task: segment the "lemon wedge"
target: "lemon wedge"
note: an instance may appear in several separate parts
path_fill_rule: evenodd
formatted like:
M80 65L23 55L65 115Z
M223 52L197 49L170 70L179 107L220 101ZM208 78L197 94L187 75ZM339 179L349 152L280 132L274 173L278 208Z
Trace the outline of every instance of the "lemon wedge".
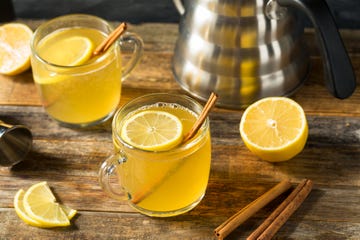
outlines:
M121 131L121 137L124 141L133 146L140 149L151 151L165 151L173 148L181 143L183 136L183 127L181 122L179 118L174 115L167 112L161 111L151 110L147 110L136 113L124 121Z
M17 214L24 222L32 226L41 227L42 225L41 223L31 218L26 212L23 205L23 199L25 192L23 189L20 189L16 194L14 200L14 207Z
M91 57L94 46L93 42L89 38L81 36L63 37L60 35L64 35L63 31L56 31L43 39L40 43L37 50L40 54L39 55L45 60L50 63L62 66L76 66L81 65L88 61Z
M60 206L66 215L69 220L70 220L77 214L77 210L71 208L65 205L60 204Z
M44 228L53 227L52 225L48 225L43 223L41 223L34 219L29 216L26 211L23 204L23 200L25 193L24 189L19 189L14 198L14 207L16 212L20 219L21 219L26 223L32 226ZM67 206L63 205L61 205L61 207L69 220L70 220L76 215L77 211Z
M307 140L308 134L308 126L305 114L301 106L292 99L285 97L269 97L260 100L250 105L243 113L240 123L240 134L243 141L247 148L262 159L272 162L286 161L292 158L302 151Z
M19 23L8 23L0 27L0 73L6 75L10 76L19 74L29 69L30 67L30 57L31 53L30 46L30 41L32 37L33 33L31 29L26 25Z
M26 192L22 188L17 192L14 198L14 207L17 214L24 222L32 226L40 227L45 228L61 226L66 226L70 225L70 220L76 215L77 211L61 204L57 203L55 198L48 185L46 182L40 182L30 187Z

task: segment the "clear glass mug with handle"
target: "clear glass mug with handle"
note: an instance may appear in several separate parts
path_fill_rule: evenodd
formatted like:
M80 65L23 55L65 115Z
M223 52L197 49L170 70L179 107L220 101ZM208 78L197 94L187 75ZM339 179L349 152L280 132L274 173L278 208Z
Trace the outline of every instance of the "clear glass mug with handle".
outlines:
M189 132L204 107L187 96L170 94L150 94L135 99L124 105L114 116L112 126L112 136L115 149L115 153L102 163L99 173L99 180L104 191L114 198L121 200L126 199L133 208L142 213L149 216L166 217L182 214L194 208L202 199L206 190L209 176L211 160L211 141L208 118L203 124L198 132L193 138L170 149L161 151L151 150L144 150L127 142L122 133L125 125L133 116L149 111L163 111L175 115L182 123L184 136Z
M83 14L70 14L53 19L39 26L35 32L31 42L31 61L34 80L40 94L43 105L47 113L54 119L66 126L75 127L82 127L100 123L111 117L115 111L120 101L122 82L129 74L140 60L143 50L143 42L139 36L130 32L125 32L105 53L92 58L92 52L113 30L109 23L102 19L95 16ZM122 59L124 55L121 50L127 50L132 54L130 59L124 65Z

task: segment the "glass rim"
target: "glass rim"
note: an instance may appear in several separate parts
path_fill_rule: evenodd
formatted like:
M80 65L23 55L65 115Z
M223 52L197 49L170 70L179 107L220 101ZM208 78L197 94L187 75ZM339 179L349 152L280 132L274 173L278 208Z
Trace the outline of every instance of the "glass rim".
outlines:
M149 153L158 155L167 154L172 154L176 155L190 149L198 144L202 139L206 137L207 131L209 128L209 117L207 117L199 130L200 134L198 134L190 140L185 144L181 144L169 150L165 151L158 151L146 150L135 147L123 140L120 135L120 130L118 126L121 125L122 119L120 119L120 115L128 108L134 104L141 99L149 98L154 97L158 97L159 101L166 102L161 100L161 96L181 98L189 102L199 108L200 112L203 108L203 107L199 102L192 98L188 96L183 94L169 93L152 93L150 94L146 94L135 98L131 100L125 104L115 112L112 122L112 133L113 137L127 148L136 151L145 153ZM198 115L201 114L196 112L192 109L189 109ZM125 116L130 113L131 112L126 112ZM172 102L177 103L175 100ZM117 120L120 120L118 124Z
M94 15L88 14L68 14L66 15L58 16L43 23L35 30L30 42L30 46L32 55L42 63L55 68L64 69L70 70L89 66L103 62L112 52L114 48L118 46L118 40L113 43L108 50L100 55L96 61L91 61L80 65L70 66L56 64L48 61L41 57L36 49L35 44L35 39L43 29L51 25L55 22L61 21L62 19L75 18L90 18L94 20L99 22L109 29L109 34L114 30L113 26L109 24L106 20ZM37 44L45 37L54 32L54 31L46 35L39 40ZM62 29L58 28L55 30ZM77 26L80 27L82 26Z

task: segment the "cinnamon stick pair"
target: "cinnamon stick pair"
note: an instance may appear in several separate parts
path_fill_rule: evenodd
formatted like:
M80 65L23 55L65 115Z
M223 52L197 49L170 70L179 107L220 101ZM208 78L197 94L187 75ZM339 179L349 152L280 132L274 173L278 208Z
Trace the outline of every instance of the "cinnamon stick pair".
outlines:
M271 239L281 227L303 202L311 191L313 184L311 180L303 179L292 192L274 211L246 240L255 240L253 239L262 240ZM223 239L241 224L263 207L278 196L290 188L291 184L288 180L284 180L278 184L267 192L241 210L215 229L215 234L219 239Z

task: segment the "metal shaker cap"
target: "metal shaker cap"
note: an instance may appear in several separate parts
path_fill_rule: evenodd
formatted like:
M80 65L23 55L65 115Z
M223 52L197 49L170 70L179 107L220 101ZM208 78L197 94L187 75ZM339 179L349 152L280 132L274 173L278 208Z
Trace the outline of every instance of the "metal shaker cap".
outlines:
M0 166L4 166L9 167L14 165L20 162L25 159L25 157L30 150L32 146L32 135L30 130L26 126L20 125L10 125L0 121Z

